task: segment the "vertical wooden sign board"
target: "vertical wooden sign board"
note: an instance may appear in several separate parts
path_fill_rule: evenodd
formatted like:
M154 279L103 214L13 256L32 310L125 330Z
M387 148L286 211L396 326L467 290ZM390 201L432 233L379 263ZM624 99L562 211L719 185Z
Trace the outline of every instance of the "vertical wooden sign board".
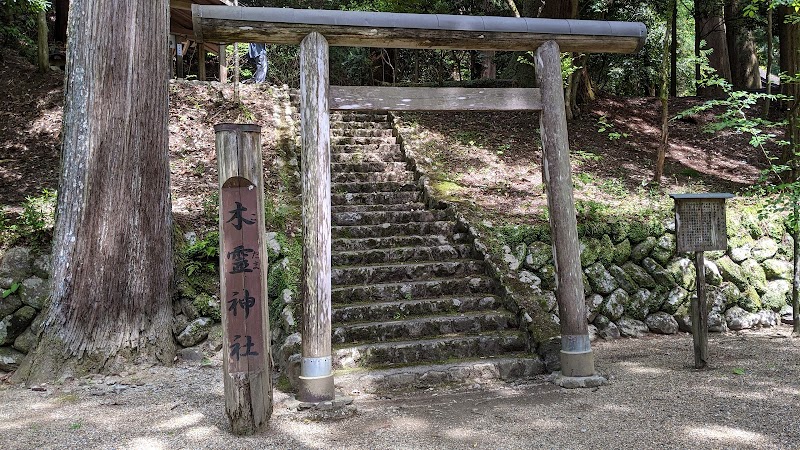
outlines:
M695 252L696 279L697 295L691 302L691 316L695 363L695 369L704 369L708 363L708 312L706 298L704 251L727 250L727 236L725 206L725 200L734 196L726 193L708 193L706 194L670 194L675 202L676 244L678 253Z
M240 435L252 434L266 424L272 412L271 362L266 279L267 269L264 216L263 182L260 137L260 127L254 125L220 124L215 127L220 183L220 205L219 209L221 298L223 329L223 363L226 412L234 433Z
M224 307L227 313L225 323L226 339L225 346L228 350L228 374L242 374L250 372L251 365L257 371L263 366L264 354L260 351L263 346L265 337L262 330L265 300L262 296L262 282L261 271L262 257L259 246L257 207L257 198L258 192L250 181L241 177L231 177L223 184L220 209L223 215L222 231L222 255L225 262L222 274L225 278Z

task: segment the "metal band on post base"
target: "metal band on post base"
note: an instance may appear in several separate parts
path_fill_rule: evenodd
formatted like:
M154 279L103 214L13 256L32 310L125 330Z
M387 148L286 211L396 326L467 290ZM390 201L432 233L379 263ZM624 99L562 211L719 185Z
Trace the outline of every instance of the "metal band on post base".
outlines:
M589 377L595 375L593 357L588 333L576 217L570 168L567 129L559 46L555 41L547 41L536 52L536 69L543 107L540 118L543 158L543 174L546 186L551 230L553 238L553 253L556 271L556 296L558 301L562 335L561 365L563 377Z
M331 354L331 201L329 96L328 45L325 37L318 33L310 33L301 43L300 49L301 91L301 111L303 230L304 247L303 264L304 275L303 302L302 353L299 400L310 403L333 400L335 396Z

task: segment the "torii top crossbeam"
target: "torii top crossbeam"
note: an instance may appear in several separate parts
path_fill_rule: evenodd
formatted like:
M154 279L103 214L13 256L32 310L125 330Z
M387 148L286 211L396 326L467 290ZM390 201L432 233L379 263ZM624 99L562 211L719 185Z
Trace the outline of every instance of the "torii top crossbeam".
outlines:
M504 17L392 13L328 10L312 10L192 5L195 36L199 41L218 42L262 42L278 44L299 44L305 36L315 31L325 36L331 46L519 51L534 50L547 40L556 40L562 52L633 53L645 45L646 25L636 22L624 22Z

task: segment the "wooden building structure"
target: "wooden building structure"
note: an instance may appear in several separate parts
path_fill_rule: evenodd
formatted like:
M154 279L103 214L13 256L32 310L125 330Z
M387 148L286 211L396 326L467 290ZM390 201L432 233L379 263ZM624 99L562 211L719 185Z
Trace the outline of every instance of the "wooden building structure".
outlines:
M172 47L173 55L183 55L187 49L193 44L197 45L198 65L198 80L206 81L206 52L220 54L220 60L218 80L222 82L227 82L227 63L225 57L225 42L218 43L209 41L203 42L195 42L192 15L192 5L234 6L230 0L170 0L170 42ZM178 78L183 78L184 72L182 58L176 58L176 72Z
M304 304L300 399L309 402L329 401L334 397L331 349L331 227L330 110L539 110L543 152L543 171L549 206L562 336L561 359L563 376L588 377L595 374L586 318L579 244L571 178L560 57L560 51L629 53L639 50L644 44L647 29L640 23L496 17L490 17L229 7L196 5L192 7L195 37L200 42L259 42L300 45L302 173L304 260ZM395 48L536 51L537 89L503 89L364 87L329 86L329 45Z

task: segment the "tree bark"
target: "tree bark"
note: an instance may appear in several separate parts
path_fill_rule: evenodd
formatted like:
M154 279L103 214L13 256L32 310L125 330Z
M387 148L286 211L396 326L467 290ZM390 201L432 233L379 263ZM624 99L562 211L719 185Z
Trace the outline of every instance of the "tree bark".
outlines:
M773 62L773 8L770 6L767 11L767 27L766 31L767 47L766 78L765 76L766 84L766 93L768 97L765 99L762 114L765 119L767 119L769 115L771 101L769 97L772 93L772 85L771 78Z
M731 0L725 6L726 39L729 52L729 60L731 71L731 81L735 90L753 90L761 88L761 83L759 69L759 63L753 31L744 27L743 15L738 0Z
M176 348L171 334L172 314L170 291L173 272L172 223L169 189L168 116L168 1L138 2L74 0L71 4L67 55L62 157L53 252L53 289L40 341L26 359L15 377L33 382L57 378L61 375L118 370L128 361L171 363Z
M731 73L724 18L724 10L722 4L714 0L695 0L695 50L697 55L699 54L701 40L706 42L706 47L713 50L709 57L709 65L716 71L717 76L729 82L731 81ZM708 98L715 98L724 96L724 90L718 86L704 87L698 86L697 92L698 96ZM699 79L699 68L697 72Z
M49 69L49 58L48 37L47 14L46 10L40 10L37 15L38 41L38 68L40 72L47 72Z
M672 6L670 12L672 14L671 21L671 30L670 57L670 82L669 95L673 97L677 97L677 52L678 46L677 31L677 24L678 8L677 1L671 1Z
M660 93L661 107L661 135L659 149L657 155L653 181L657 184L660 183L663 173L666 153L669 146L669 113L668 109L669 97L668 87L669 83L671 62L670 59L672 36L677 34L676 30L673 26L675 23L672 17L667 16L666 25L666 29L663 44L663 55L661 72L662 80ZM676 0L671 0L668 14L674 13L675 9Z

